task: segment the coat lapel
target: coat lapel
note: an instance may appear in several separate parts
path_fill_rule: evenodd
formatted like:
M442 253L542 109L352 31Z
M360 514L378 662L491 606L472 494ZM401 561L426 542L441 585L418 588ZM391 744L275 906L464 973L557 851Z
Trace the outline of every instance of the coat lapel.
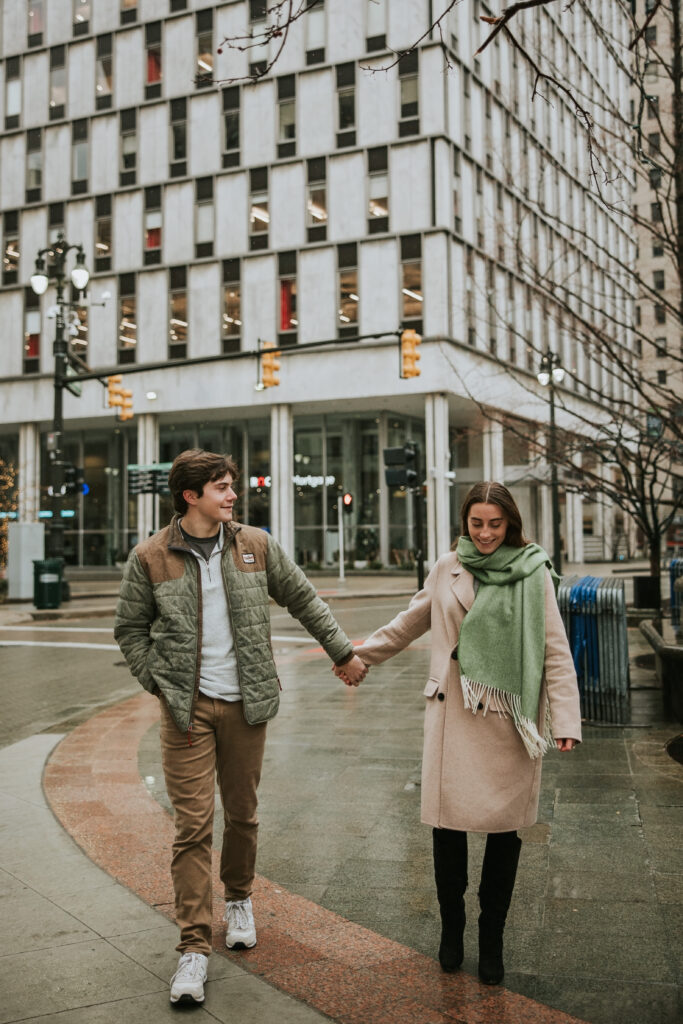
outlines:
M475 598L473 583L473 576L459 564L452 569L451 589L454 595L466 613L471 608Z

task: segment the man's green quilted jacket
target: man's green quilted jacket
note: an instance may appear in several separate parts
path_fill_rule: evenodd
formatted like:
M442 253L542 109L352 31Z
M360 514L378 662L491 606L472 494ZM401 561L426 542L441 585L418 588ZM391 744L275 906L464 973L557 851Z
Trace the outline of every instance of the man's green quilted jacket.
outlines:
M132 672L146 690L163 697L180 731L189 730L199 681L201 644L201 601L200 568L178 525L181 517L176 514L168 527L136 546L126 564L117 605L114 634ZM307 578L269 534L257 528L230 522L225 529L221 563L230 616L245 718L251 725L269 720L278 712L280 686L271 649L269 597L288 610L321 645L335 664L342 664L353 654L353 646Z

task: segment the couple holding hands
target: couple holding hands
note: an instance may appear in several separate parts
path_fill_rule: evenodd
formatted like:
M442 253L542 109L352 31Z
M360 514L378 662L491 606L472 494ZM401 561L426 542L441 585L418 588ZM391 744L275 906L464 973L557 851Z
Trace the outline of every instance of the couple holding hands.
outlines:
M280 689L270 645L269 603L272 598L297 618L332 658L336 676L357 687L371 666L384 662L431 629L431 662L426 686L421 818L433 831L434 872L442 925L438 957L444 971L456 971L462 963L467 881L467 831L487 833L479 890L479 977L484 984L499 984L503 977L503 931L515 881L521 845L516 830L536 823L542 756L551 745L566 753L581 739L579 696L572 659L555 596L556 578L544 549L524 538L520 513L509 490L499 483L479 483L470 490L462 507L460 538L452 551L440 557L407 608L355 649L302 572L268 533L233 521L237 467L231 458L192 448L177 457L168 476L176 514L166 528L135 547L125 567L114 633L134 676L160 700L162 762L176 827L171 866L180 934L178 967L171 981L170 1002L203 1002L211 940L211 852L216 778L225 815L220 874L226 897L226 945L231 949L256 945L256 933L251 900L257 845L257 798L267 721L277 713Z

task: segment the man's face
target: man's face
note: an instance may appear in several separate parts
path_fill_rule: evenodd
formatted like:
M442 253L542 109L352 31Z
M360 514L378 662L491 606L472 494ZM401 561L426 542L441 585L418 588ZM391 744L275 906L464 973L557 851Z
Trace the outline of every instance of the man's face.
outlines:
M198 498L195 492L191 491L182 492L188 504L193 518L198 515L205 523L212 522L217 526L221 523L229 523L233 516L233 506L236 500L237 496L232 487L233 479L230 473L226 473L221 479L208 482L204 485L202 495Z

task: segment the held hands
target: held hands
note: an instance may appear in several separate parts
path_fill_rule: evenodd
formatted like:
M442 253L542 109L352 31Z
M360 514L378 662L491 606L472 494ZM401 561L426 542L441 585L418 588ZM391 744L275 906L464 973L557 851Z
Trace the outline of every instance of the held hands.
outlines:
M568 752L572 750L576 744L576 740L572 738L556 738L555 742L557 747L559 751L564 752Z
M360 682L364 679L368 671L367 665L355 654L349 661L340 666L333 665L332 670L337 677L341 679L348 686L358 686Z

